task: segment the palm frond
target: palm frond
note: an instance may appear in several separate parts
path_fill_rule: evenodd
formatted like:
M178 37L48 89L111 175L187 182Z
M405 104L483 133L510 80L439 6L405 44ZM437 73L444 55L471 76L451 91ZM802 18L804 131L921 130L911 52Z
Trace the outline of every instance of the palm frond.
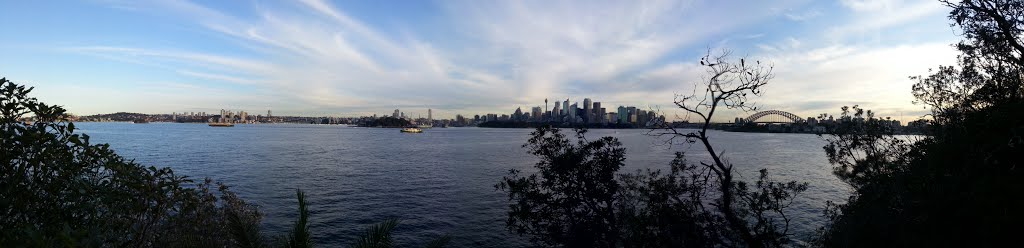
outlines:
M357 239L355 244L351 247L356 248L389 248L394 246L391 237L391 233L398 223L398 219L389 219L381 223L369 227L366 232Z
M442 248L446 247L449 243L451 239L451 237L447 235L443 236L428 243L427 242L426 248Z
M288 243L288 247L293 248L307 248L312 247L309 230L308 223L309 212L307 206L307 202L304 194L301 190L297 190L297 196L299 204L299 213L300 211L299 219L297 220L293 229L289 236Z
M259 222L254 223L251 219L243 217L242 214L235 210L227 210L227 218L229 227L229 231L232 237L240 248L259 248L264 246L263 238L259 228Z

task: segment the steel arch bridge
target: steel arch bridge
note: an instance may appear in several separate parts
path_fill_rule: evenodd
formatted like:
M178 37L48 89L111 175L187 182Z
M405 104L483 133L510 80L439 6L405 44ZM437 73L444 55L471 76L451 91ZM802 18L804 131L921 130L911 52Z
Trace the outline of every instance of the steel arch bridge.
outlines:
M758 112L744 119L744 121L752 123L755 122L764 117L774 115L783 117L790 120L795 123L803 122L804 119L794 114L788 112L777 110L768 110L764 111ZM762 123L777 123L781 121L762 121Z

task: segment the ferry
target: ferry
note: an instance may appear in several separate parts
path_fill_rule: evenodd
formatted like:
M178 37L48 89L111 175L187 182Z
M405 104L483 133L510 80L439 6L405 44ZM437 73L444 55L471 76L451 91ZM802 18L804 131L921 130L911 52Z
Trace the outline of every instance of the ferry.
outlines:
M226 123L212 122L208 124L208 125L212 127L232 127L235 125L232 123Z
M422 129L421 129L414 127L410 127L408 128L404 128L400 130L400 132L405 133L421 133L423 132Z
M134 122L132 123L139 124L143 124L150 123L147 120L143 119L137 119L132 121Z

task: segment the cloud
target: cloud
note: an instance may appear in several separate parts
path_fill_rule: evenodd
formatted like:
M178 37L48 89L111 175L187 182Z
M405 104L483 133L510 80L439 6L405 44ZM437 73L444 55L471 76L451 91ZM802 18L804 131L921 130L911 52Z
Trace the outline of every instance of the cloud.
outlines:
M945 7L937 1L923 0L909 0L905 1L895 0L843 0L843 5L854 11L855 18L844 23L828 29L827 33L835 42L851 38L858 38L862 41L866 38L876 38L879 31L913 22L920 22L924 17L929 17L930 25L944 25L946 20L941 13L945 11Z
M866 82L895 82L918 68L950 53L940 51L936 43L880 45L849 42L848 37L914 22L939 10L934 3L894 1L845 1L840 4L859 15L837 24L819 17L833 14L798 0L727 3L692 1L597 1L582 3L539 1L441 1L434 25L425 25L413 20L398 21L395 27L379 24L380 20L358 18L339 5L321 0L263 3L229 11L206 6L201 2L161 0L145 3L114 1L111 6L127 11L143 13L199 28L205 42L238 48L234 51L190 49L186 47L118 46L107 44L87 44L71 47L70 51L167 70L184 77L187 85L213 84L250 89L262 98L223 96L222 101L198 101L213 109L224 108L218 104L238 104L242 99L256 101L248 105L273 105L275 112L367 114L387 112L395 108L434 109L441 112L470 114L511 111L517 107L540 106L544 100L571 97L576 101L586 97L612 105L670 105L673 94L691 91L703 72L694 62L711 45L751 45L753 56L777 63L777 79L763 101L767 106L813 112L826 103L846 101L872 102L859 95L843 98L841 92L860 94L855 85L889 88L893 87ZM773 21L804 21L814 19L830 24L821 30L765 29L763 24ZM885 95L873 102L904 101L904 96ZM768 9L801 11L764 11Z
M812 9L800 12L789 11L783 14L786 18L792 21L805 21L809 20L814 19L823 15L821 11L817 9Z

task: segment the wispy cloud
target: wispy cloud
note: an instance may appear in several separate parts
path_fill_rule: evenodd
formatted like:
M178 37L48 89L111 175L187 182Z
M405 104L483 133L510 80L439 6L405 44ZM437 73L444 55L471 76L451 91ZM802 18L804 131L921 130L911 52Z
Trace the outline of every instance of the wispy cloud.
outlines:
M212 43L234 48L230 51L162 46L122 46L107 44L80 44L67 50L162 69L196 81L225 83L266 93L260 104L275 105L275 109L298 112L378 113L398 107L433 108L451 112L477 113L502 111L541 104L545 98L589 97L612 104L670 105L673 92L688 92L703 71L693 63L709 47L738 45L756 50L738 52L776 63L778 76L763 104L813 113L816 106L839 101L885 102L886 106L902 106L907 94L864 97L857 85L886 88L920 67L930 66L942 56L952 56L941 42L898 44L863 43L855 37L913 22L941 10L941 5L928 1L841 1L842 10L857 13L851 18L838 23L827 10L800 0L729 3L694 1L594 1L590 2L532 1L439 1L438 26L418 26L415 20L404 20L393 28L347 12L344 4L318 0L250 4L227 11L202 2L158 0L145 3L114 1L108 4L115 8L187 25ZM814 25L810 30L774 29L764 24L778 21ZM843 98L840 93L850 92L855 96Z

